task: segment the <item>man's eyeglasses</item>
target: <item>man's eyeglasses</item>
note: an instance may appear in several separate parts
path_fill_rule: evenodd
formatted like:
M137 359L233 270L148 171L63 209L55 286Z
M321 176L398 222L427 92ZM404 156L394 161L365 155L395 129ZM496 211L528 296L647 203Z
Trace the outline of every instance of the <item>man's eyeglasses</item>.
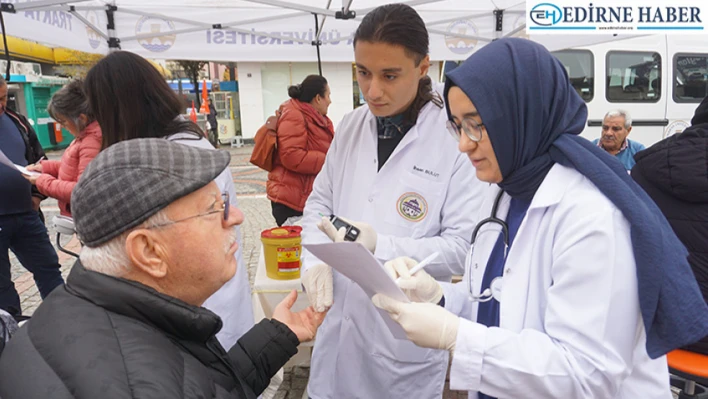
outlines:
M471 118L464 118L460 125L456 124L453 120L448 120L446 124L448 130L455 140L459 142L463 131L470 140L475 142L479 142L482 138L482 132L484 127L484 123L479 123L475 120Z
M229 201L230 197L228 192L222 192L221 195L222 201L221 208L217 209L203 213L202 213L177 220L159 224L147 227L147 229L164 227L192 219L205 216L211 215L217 213L223 213L223 220L227 221L229 217L230 202Z

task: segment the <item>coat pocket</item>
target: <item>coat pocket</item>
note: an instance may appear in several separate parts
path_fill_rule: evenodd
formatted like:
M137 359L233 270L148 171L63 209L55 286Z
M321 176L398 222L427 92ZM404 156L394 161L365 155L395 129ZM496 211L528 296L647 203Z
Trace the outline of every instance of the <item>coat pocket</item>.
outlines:
M394 186L387 199L387 209L385 221L390 224L403 228L401 232L408 236L415 231L427 231L429 227L439 223L440 213L445 196L446 188L446 182L430 180L412 173L405 173Z

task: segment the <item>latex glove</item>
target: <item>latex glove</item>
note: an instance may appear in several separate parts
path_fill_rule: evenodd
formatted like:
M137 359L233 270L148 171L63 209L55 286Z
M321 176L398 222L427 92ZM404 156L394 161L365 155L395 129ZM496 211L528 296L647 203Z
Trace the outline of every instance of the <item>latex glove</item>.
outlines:
M323 322L326 312L316 312L311 306L304 310L299 312L293 313L291 309L298 296L296 290L292 290L288 296L275 307L272 318L279 321L287 326L297 337L301 343L310 341L314 339L318 328Z
M394 300L389 297L379 294L375 294L372 299L375 306L388 312L392 319L402 326L408 339L418 346L426 348L443 349L454 352L459 326L459 317L441 307L431 303L405 303Z
M332 268L323 263L312 266L304 272L301 280L307 294L311 306L318 312L324 312L332 306L333 302L333 281Z
M361 222L354 222L344 218L338 217L342 220L356 227L361 231L355 242L359 242L372 253L375 253L377 238L377 234L371 225ZM319 229L323 232L334 242L343 242L346 232L346 228L341 228L337 230L328 217L323 217L317 225Z
M416 302L427 302L437 304L441 301L443 294L442 288L438 282L427 273L424 269L417 272L412 277L409 270L419 263L412 258L406 257L400 257L384 263L384 270L395 280L401 278L398 284L411 301Z

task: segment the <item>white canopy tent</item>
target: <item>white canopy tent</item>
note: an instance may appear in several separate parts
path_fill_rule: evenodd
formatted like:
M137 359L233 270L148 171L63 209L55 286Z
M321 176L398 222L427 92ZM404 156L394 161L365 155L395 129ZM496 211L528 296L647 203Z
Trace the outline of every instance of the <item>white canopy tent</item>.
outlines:
M252 62L310 62L320 59L324 62L353 62L351 41L357 26L366 13L383 2L372 0L182 0L114 0L109 2L97 0L6 0L2 4L6 33L13 36L93 53L106 53L114 49L128 50L149 58ZM430 36L430 54L432 60L464 60L475 50L497 38L512 36L525 36L526 2L517 0L409 0L404 2L416 8L426 23ZM619 39L614 34L603 35L530 36L552 50Z

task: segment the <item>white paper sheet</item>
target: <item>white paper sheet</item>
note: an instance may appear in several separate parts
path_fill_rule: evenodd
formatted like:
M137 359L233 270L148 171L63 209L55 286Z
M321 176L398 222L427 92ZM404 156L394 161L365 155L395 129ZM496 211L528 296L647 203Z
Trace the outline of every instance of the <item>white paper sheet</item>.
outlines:
M25 175L32 176L38 176L42 174L37 172L27 170L26 168L20 165L14 164L15 168L23 174Z
M20 173L31 176L34 175L40 175L40 173L31 171L29 171L24 167L20 165L18 165L14 163L0 150L0 163L19 171Z
M333 268L359 285L370 298L375 294L382 294L405 303L410 302L407 297L394 281L385 271L382 264L361 244L352 242L339 242L341 243L308 244L303 246L315 256ZM407 340L405 333L398 323L392 320L386 311L377 308L382 318L395 338Z

